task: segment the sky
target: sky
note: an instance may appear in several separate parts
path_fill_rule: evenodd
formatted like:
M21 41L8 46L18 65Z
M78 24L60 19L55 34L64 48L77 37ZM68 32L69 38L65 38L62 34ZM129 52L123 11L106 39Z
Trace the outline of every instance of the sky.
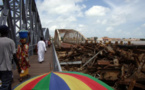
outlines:
M55 29L73 29L78 31L86 37L102 37L107 36L111 38L145 38L145 10L144 12L145 4L145 0L35 0L40 17L42 25L42 27L49 28L50 32L50 33L53 37Z
M55 29L73 29L78 31L86 37L102 37L107 36L111 38L145 38L145 10L144 12L145 4L145 0L35 0L39 14L43 29L44 28L49 28L49 31L52 37L54 34ZM1 2L1 0L0 0L0 4Z

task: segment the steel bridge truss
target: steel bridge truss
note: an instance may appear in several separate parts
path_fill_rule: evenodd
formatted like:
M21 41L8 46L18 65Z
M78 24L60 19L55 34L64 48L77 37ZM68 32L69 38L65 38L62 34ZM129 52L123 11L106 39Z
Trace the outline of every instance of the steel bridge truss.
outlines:
M61 43L64 42L65 43L76 44L85 43L86 39L81 33L75 30L71 29L56 29L55 31L55 35L54 40L55 46L60 48L61 47Z
M19 37L17 32L20 30L25 29L29 31L31 36L30 51L29 51L31 55L33 54L33 50L38 41L40 37L44 35L43 33L44 29L43 31L41 23L39 16L35 1L36 0L3 0L3 5L0 6L0 14L1 12L0 21L0 25L8 25L8 28L9 26L11 33L10 31L9 37L13 39L15 41L16 45L16 47L19 43ZM49 33L48 34L49 36Z

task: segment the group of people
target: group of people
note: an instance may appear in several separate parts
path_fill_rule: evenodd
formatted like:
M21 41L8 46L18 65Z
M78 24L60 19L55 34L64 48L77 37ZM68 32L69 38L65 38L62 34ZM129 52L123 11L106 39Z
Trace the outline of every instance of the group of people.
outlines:
M0 80L2 81L2 85L0 86L0 90L11 90L11 85L13 77L12 72L12 66L13 62L15 62L17 66L17 68L20 78L19 77L20 82L23 81L23 77L30 77L29 72L29 68L30 66L28 56L29 46L30 40L31 42L30 37L30 33L28 33L29 40L28 43L26 38L20 38L21 45L18 45L17 47L17 51L16 48L15 43L12 39L8 38L9 32L10 32L8 27L5 25L1 25L0 28ZM41 37L40 40L37 45L38 51L38 62L42 63L44 60L44 55L47 49L46 50L46 45L43 39L43 37Z

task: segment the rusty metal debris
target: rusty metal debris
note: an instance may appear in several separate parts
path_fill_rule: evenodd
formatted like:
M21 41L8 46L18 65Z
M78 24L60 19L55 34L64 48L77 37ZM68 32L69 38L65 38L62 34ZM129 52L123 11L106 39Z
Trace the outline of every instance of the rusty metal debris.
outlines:
M55 49L57 50L57 54L61 64L61 62L65 62L65 64L62 64L62 68L63 70L72 71L77 71L89 74L105 82L117 90L145 90L145 50L145 46L141 46L141 49L139 46L123 45L116 45L96 43L86 43L77 46L73 46L73 45L69 48L65 49L67 48ZM70 62L77 62L75 61L80 61L80 63L74 64L75 63L71 64ZM69 62L69 64L66 63Z

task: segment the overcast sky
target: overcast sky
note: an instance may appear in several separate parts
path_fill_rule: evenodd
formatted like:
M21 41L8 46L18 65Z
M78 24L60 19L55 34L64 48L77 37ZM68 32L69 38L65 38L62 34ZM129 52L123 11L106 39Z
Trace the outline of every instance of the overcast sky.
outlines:
M49 28L50 32L50 33L53 37L55 29L74 29L78 31L84 35L86 37L92 37L96 36L97 37L101 37L105 36L119 38L145 38L145 0L36 0L36 2L41 21L43 27Z

